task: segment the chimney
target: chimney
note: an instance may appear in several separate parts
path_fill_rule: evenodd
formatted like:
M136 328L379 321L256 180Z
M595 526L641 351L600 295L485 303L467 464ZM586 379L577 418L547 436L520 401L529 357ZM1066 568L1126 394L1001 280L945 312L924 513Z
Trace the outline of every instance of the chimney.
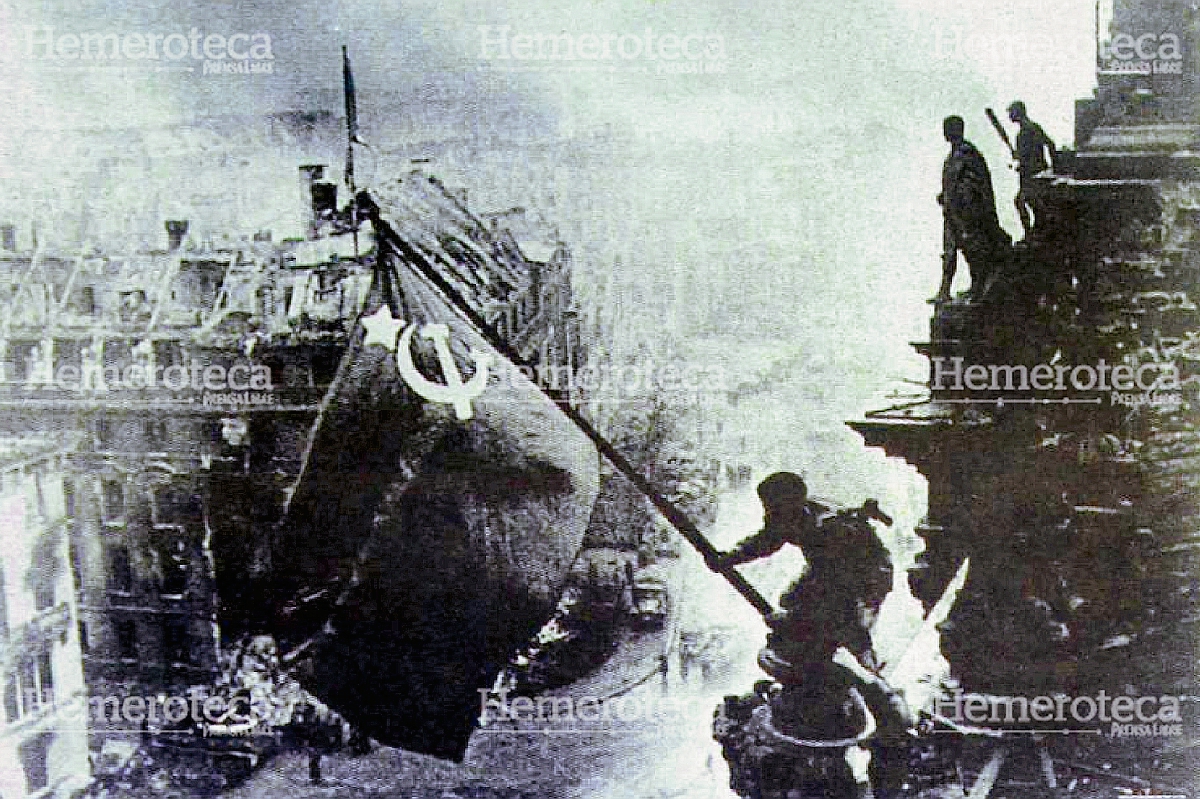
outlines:
M316 239L319 228L319 217L316 212L314 192L317 182L324 178L325 164L306 164L299 167L300 177L302 212L301 218L305 236L310 240Z
M168 247L168 252L174 252L180 249L184 238L188 232L189 224L188 220L166 220L165 225L169 240Z
M338 187L335 183L323 182L314 182L311 187L312 217L314 221L314 237L322 224L333 219L337 212L337 199Z
M16 229L14 225L10 224L0 225L0 247L5 251L12 252L16 252Z

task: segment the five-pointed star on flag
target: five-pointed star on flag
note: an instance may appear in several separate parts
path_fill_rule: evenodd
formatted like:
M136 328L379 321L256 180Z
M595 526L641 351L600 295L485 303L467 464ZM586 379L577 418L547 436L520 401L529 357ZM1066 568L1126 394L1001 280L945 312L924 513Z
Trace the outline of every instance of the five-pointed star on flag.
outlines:
M368 316L364 316L361 321L366 332L363 342L364 347L374 344L380 345L389 351L395 351L397 338L401 329L406 325L405 320L393 318L390 309L385 303L376 312Z

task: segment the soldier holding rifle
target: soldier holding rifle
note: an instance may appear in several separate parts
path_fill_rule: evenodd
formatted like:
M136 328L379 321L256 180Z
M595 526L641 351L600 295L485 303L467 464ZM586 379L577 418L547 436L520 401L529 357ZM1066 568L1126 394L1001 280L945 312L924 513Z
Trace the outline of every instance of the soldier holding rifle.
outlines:
M1020 182L1018 194L1014 200L1027 241L1038 219L1038 200L1035 176L1049 169L1057 154L1054 143L1038 124L1028 118L1024 102L1014 101L1007 109L1010 120L1019 125L1015 149L1009 147L1015 160Z

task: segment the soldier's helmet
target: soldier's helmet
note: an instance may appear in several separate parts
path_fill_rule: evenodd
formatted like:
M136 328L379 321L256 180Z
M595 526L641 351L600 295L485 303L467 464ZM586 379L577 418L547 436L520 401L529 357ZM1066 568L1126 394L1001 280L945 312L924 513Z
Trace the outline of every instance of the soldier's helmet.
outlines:
M953 137L962 138L965 133L965 123L961 116L954 115L946 117L943 121L943 128L944 134L948 139Z
M790 472L777 472L762 480L757 488L757 493L767 513L774 516L783 515L800 511L807 499L807 486L800 476Z
M1015 113L1019 117L1024 117L1026 113L1026 109L1025 104L1021 101L1018 100L1013 102L1008 106L1007 111L1010 116Z

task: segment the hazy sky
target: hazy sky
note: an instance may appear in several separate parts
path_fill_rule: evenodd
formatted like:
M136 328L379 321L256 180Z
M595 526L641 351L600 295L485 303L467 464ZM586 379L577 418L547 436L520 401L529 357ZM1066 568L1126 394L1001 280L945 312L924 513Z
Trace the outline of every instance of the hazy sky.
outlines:
M277 225L281 210L300 206L292 152L233 153L225 176L186 173L189 142L138 136L144 165L124 174L88 166L88 130L150 126L211 116L256 115L294 109L342 111L340 46L348 46L355 69L362 136L382 149L407 141L488 134L499 140L570 136L607 128L638 140L637 155L599 154L571 164L544 165L560 192L555 222L580 232L571 243L595 254L600 271L619 255L630 272L691 272L702 286L712 266L737 279L745 270L786 269L801 286L809 274L852 290L908 297L914 307L875 321L902 343L925 321L924 297L936 287L941 215L933 201L946 148L941 136L941 117L954 112L966 117L968 134L992 164L1002 221L1015 233L1015 178L982 110L1020 98L1060 145L1073 137L1073 104L1094 86L1093 0L1013 0L992 5L944 0L881 0L838 3L810 0L538 0L409 2L356 0L0 0L0 58L7 101L0 136L0 182L8 182L0 213L28 229L29 215L58 210L77 228L84 212L96 220L140 213L150 242L160 239L163 214L188 215L198 229L228 227L230 218L203 209L174 208L192 190L210 198L209 210L234 205L247 228ZM515 150L494 159L492 172L459 161L457 175L444 163L434 168L486 205L539 204L528 183L541 180ZM504 60L482 42L502 32L515 44L519 36L607 37L612 47L608 59ZM705 43L704 74L662 74L664 60L625 56L647 35ZM127 42L158 37L159 58L68 59L72 38L98 34ZM205 36L223 47L268 42L270 74L206 74L206 68L232 61L204 58ZM812 308L864 339L873 335L853 323L857 301L816 303ZM56 128L81 131L68 158L55 136L28 132ZM21 208L22 187L32 184L44 199ZM154 159L171 148L185 154L167 166ZM897 273L909 280L910 295L898 294ZM361 174L367 180L373 160L364 153Z
M844 4L774 0L749 4L711 0L527 0L491 3L480 0L410 3L357 0L174 0L131 3L109 0L8 0L0 8L0 23L7 41L4 63L9 125L104 127L209 114L261 112L335 103L339 100L339 47L348 44L356 64L365 122L380 112L395 113L384 98L409 99L432 89L452 92L463 116L495 114L515 107L536 120L548 116L584 128L613 121L648 128L684 128L699 135L724 126L753 127L757 118L803 114L805 106L827 107L849 115L910 109L914 116L955 111L968 97L999 106L1018 94L1059 138L1070 136L1071 103L1091 87L1093 16L1091 0L1010 0L992 5L937 0L885 0ZM700 76L654 74L656 63L643 59L591 61L616 72L501 72L504 63L480 58L481 26L510 26L510 34L678 35L721 36L726 73ZM91 33L189 35L193 27L202 35L268 34L273 57L272 75L204 75L202 59L121 59L100 63L45 58L46 25L58 37Z

